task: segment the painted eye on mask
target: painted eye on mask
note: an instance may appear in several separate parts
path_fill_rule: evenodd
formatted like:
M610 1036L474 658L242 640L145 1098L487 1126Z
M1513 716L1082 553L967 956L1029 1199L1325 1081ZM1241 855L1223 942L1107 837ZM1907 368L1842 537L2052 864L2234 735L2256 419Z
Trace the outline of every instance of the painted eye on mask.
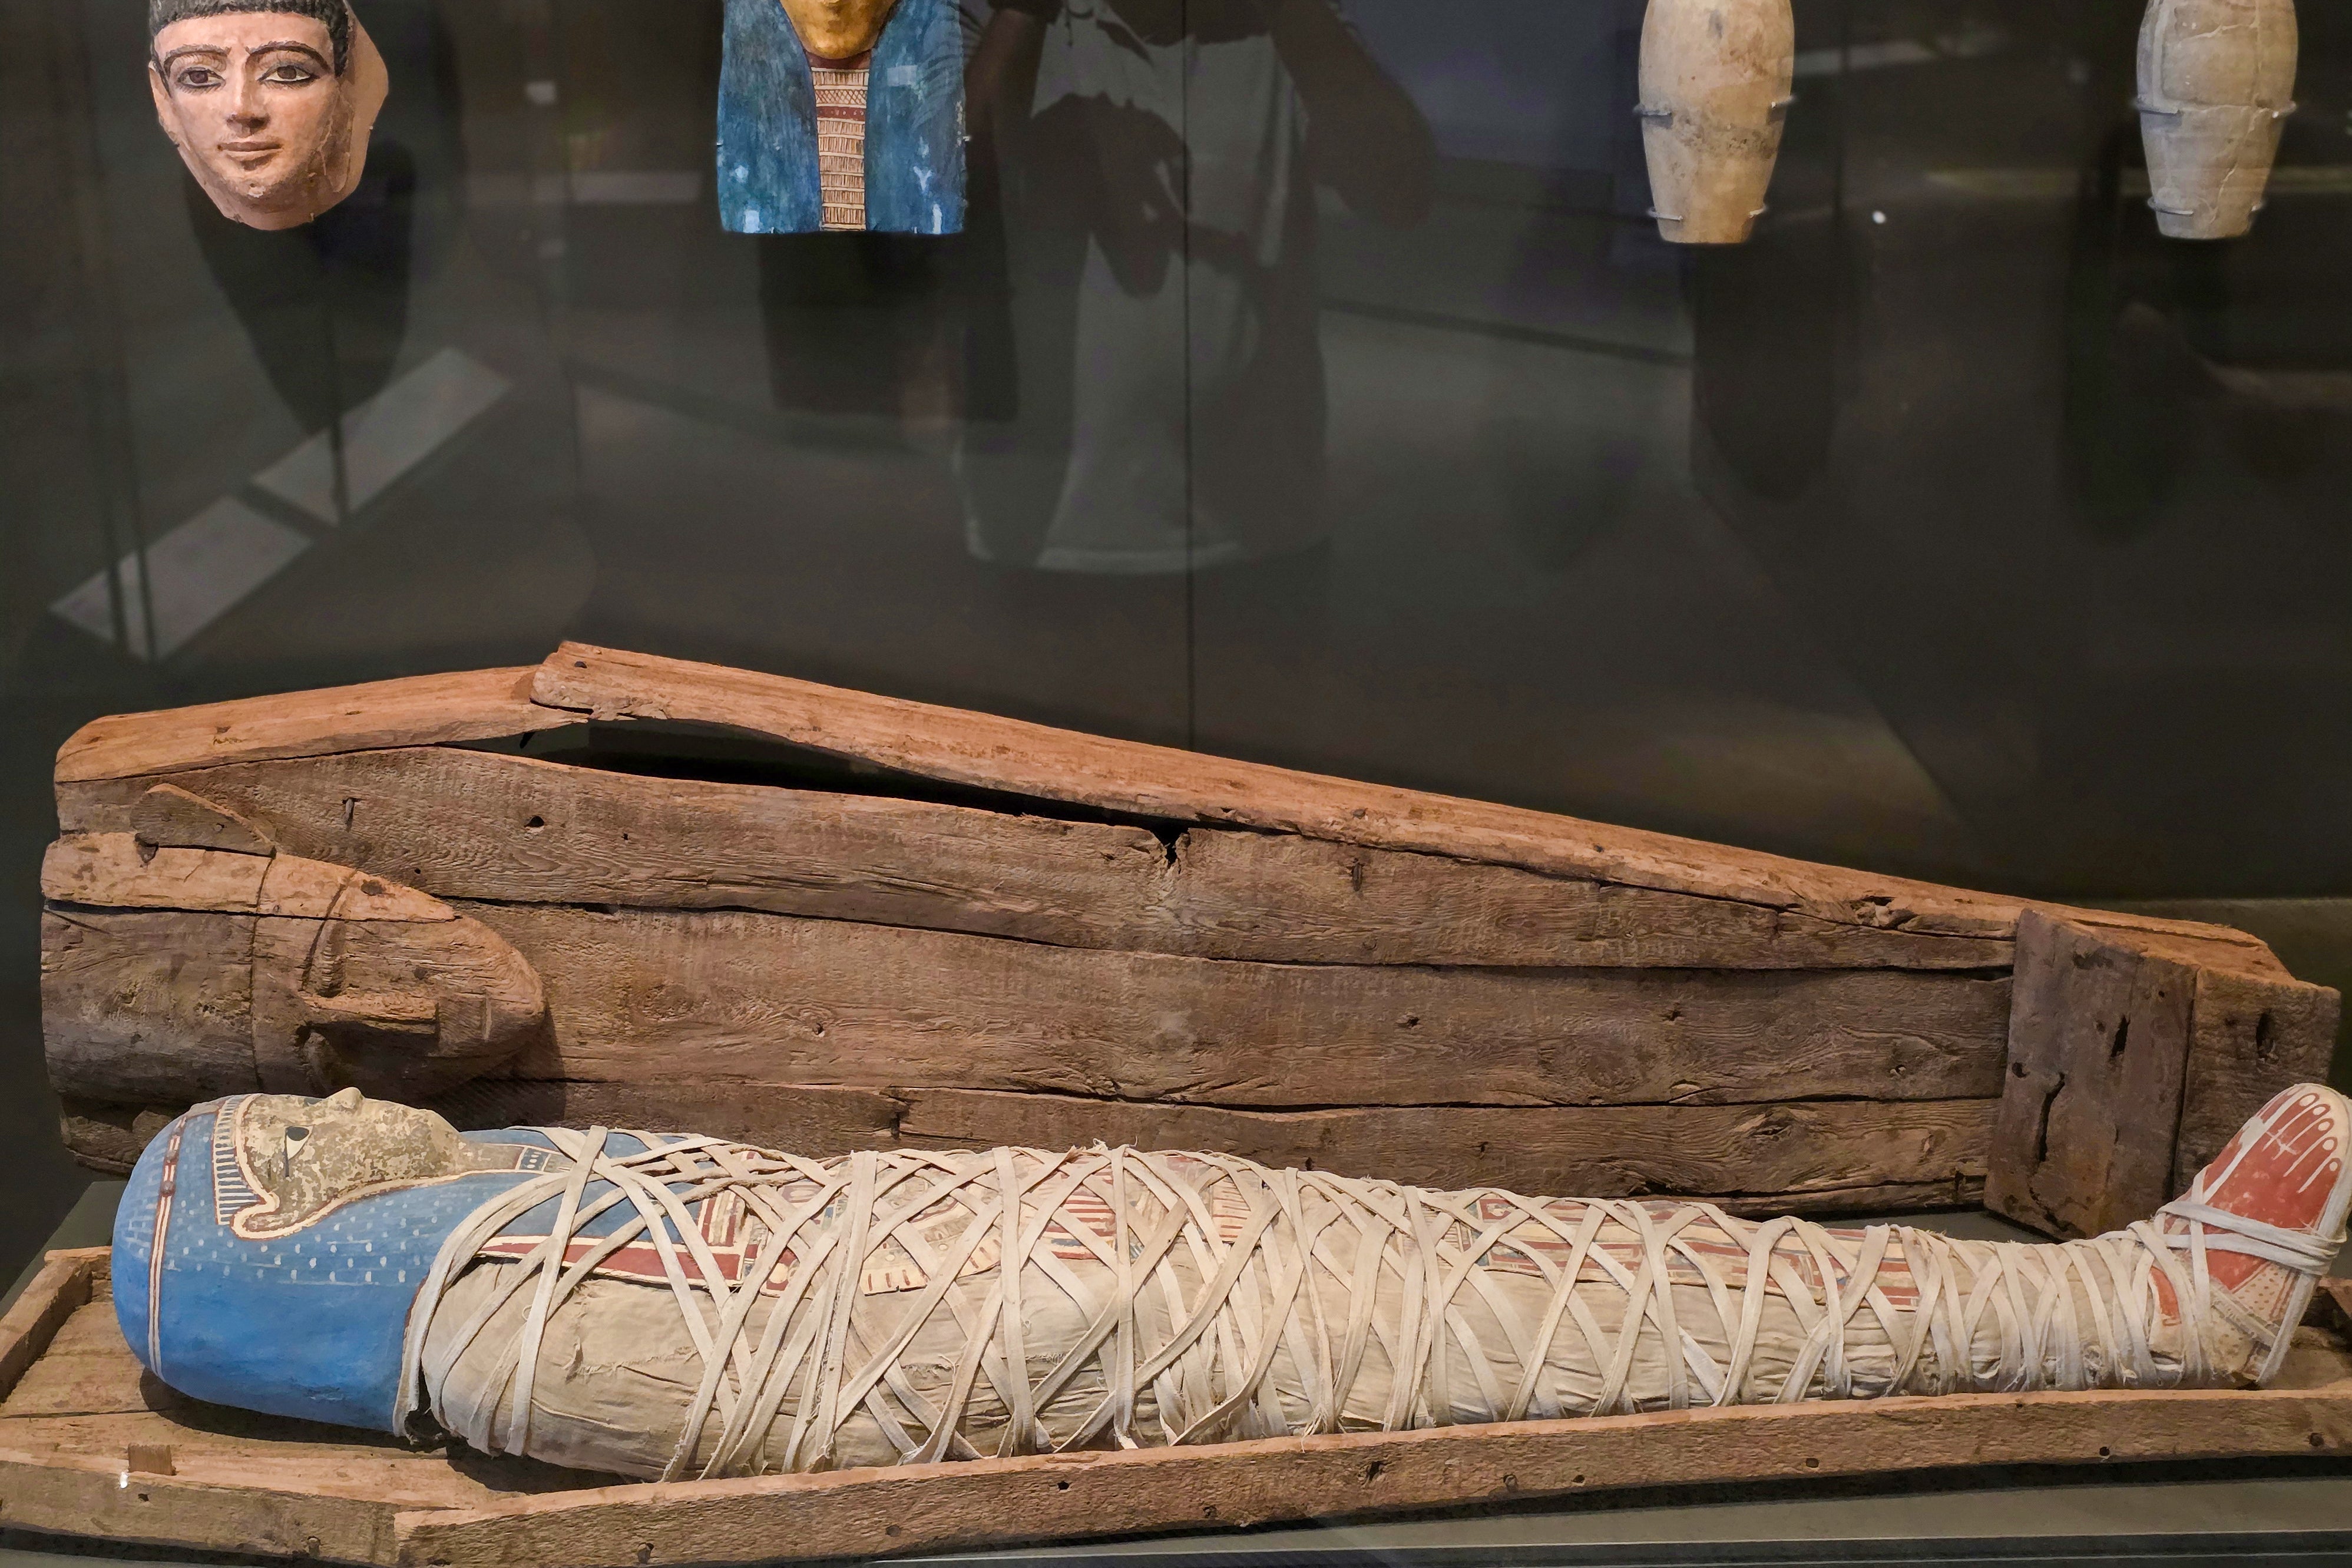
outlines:
M289 1126L286 1131L284 1141L286 1157L289 1160L306 1146L310 1135L309 1128Z

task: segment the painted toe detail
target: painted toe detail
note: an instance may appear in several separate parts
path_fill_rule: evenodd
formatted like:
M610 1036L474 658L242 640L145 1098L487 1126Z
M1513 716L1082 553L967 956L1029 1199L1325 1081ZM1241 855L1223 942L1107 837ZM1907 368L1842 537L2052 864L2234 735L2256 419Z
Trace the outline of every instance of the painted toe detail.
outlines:
M2193 1284L2200 1260L2206 1278L2227 1299L2210 1303L2248 1336L2257 1365L2244 1369L2259 1382L2273 1374L2318 1278L2344 1244L2347 1206L2352 1208L2352 1168L2346 1161L2352 1143L2352 1101L2322 1085L2299 1085L2274 1097L2196 1178L2188 1193L2160 1211L2157 1223L2175 1267L2155 1279L2159 1307L2166 1319L2179 1318L2175 1278Z

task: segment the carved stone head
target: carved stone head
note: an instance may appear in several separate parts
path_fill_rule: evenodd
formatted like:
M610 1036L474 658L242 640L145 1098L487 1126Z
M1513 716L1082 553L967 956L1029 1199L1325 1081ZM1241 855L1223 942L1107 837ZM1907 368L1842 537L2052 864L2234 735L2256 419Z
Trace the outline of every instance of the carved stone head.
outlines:
M873 50L894 9L897 0L781 0L784 9L808 54L828 60L850 59Z
M287 229L305 225L351 195L363 174L369 139L390 89L383 60L345 0L150 0L151 88L160 121L194 174L226 217L259 229Z

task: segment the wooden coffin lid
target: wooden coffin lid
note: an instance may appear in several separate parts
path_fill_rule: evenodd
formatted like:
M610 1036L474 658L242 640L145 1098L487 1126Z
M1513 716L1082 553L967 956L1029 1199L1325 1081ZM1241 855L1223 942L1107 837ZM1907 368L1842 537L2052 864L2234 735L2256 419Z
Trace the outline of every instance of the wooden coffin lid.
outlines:
M1930 936L2009 940L2029 907L2159 945L2180 960L2284 978L2287 973L2257 938L2224 927L2048 906L1500 805L1355 782L728 668L566 643L539 667L430 676L96 721L61 748L55 773L59 784L158 775L208 764L497 740L593 721L662 721L694 724L802 747L942 783L1176 823L1218 825L1521 868L1559 877L1734 900L1848 925Z

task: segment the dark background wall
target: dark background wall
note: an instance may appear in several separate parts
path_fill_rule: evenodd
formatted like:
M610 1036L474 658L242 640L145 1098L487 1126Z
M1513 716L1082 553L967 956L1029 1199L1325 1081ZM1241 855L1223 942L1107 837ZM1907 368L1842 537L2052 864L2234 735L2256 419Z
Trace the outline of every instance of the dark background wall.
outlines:
M0 1119L16 1196L0 1210L0 1264L26 1254L72 1195L39 1066L37 876L55 745L98 714L538 657L565 634L2018 892L2176 909L2251 927L2311 979L2352 975L2352 21L2307 5L2299 99L2270 205L2247 241L2189 247L2155 237L2128 100L2136 6L2021 0L1800 0L1800 97L1769 214L1746 248L1693 255L1655 240L1632 113L1638 0L1349 0L1358 45L1279 43L1259 0L1076 0L985 158L971 234L947 244L721 235L708 174L718 41L716 0L361 0L397 82L362 195L312 235L230 231L192 193L146 104L139 6L125 0L0 0L0 468L8 567L0 586ZM1292 92L1307 78L1324 123L1370 127L1335 151Z

